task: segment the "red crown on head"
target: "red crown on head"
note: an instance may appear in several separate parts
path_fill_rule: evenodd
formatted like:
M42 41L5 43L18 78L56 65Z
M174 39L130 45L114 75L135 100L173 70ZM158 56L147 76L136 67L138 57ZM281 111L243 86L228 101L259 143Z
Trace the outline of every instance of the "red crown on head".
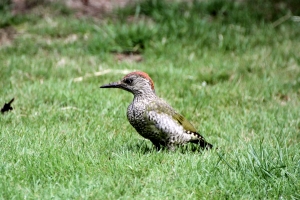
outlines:
M137 75L146 79L150 81L151 87L154 92L154 83L148 74L144 72L140 71L134 71L136 72L132 72L126 75L124 78L126 78L132 75Z

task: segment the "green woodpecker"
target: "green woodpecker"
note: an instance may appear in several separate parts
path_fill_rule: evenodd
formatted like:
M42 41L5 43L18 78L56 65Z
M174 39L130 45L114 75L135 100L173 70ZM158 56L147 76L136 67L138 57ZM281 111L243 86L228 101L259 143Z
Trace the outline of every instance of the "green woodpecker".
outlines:
M176 111L162 99L156 95L153 82L149 75L144 72L137 71L128 74L120 81L107 84L100 87L101 88L119 88L131 92L134 96L132 103L129 106L127 110L127 117L130 123L142 137L150 140L158 150L162 147L166 147L169 149L174 150L175 146L190 142L195 143L206 149L212 148L212 144L208 143L197 131L192 124Z

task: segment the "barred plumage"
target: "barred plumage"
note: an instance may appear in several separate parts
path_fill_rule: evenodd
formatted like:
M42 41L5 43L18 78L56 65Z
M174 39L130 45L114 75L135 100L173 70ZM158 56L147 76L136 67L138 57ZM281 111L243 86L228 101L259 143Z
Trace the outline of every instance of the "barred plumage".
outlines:
M190 142L197 143L202 147L207 149L212 148L212 145L205 140L196 130L193 125L186 120L183 116L178 113L162 99L156 96L154 88L154 84L150 77L144 72L133 72L125 76L121 81L101 86L101 88L118 88L126 90L134 94L134 98L132 102L128 107L127 112L127 117L131 125L135 128L137 132L145 138L149 139L155 146L159 150L161 146L166 147L169 149L174 149L176 145L184 144Z

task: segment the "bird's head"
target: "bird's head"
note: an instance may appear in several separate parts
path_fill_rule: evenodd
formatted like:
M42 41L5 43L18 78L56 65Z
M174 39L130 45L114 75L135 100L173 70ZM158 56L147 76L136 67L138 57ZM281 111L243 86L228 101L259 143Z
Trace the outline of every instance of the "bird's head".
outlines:
M99 88L119 88L130 92L135 95L151 94L155 94L154 84L152 80L147 73L139 71L135 71L128 74L123 77L122 80L118 81L119 82L114 82L104 85L103 85Z

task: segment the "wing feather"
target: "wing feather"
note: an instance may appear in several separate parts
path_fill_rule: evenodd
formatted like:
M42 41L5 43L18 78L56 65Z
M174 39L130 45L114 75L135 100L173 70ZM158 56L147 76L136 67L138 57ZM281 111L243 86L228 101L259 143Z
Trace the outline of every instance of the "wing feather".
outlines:
M210 143L206 142L206 141L203 136L199 134L195 128L188 120L178 113L170 106L165 102L162 100L158 101L152 102L146 106L147 112L150 115L145 118L153 123L154 126L159 130L162 137L164 137L162 133L170 133L174 131L169 128L173 126L169 126L171 123L179 125L180 129L184 129L185 130L185 134L189 134L190 136L190 142L196 143L200 144L201 147L208 149L213 147ZM166 126L165 126L161 124L165 124Z
M184 117L180 114L175 111L172 107L162 100L160 99L159 101L151 102L146 108L148 112L154 111L155 112L158 114L163 114L168 115L172 117L172 119L176 120L177 123L183 126L183 129L189 132L193 132L196 133L197 131L193 125Z

